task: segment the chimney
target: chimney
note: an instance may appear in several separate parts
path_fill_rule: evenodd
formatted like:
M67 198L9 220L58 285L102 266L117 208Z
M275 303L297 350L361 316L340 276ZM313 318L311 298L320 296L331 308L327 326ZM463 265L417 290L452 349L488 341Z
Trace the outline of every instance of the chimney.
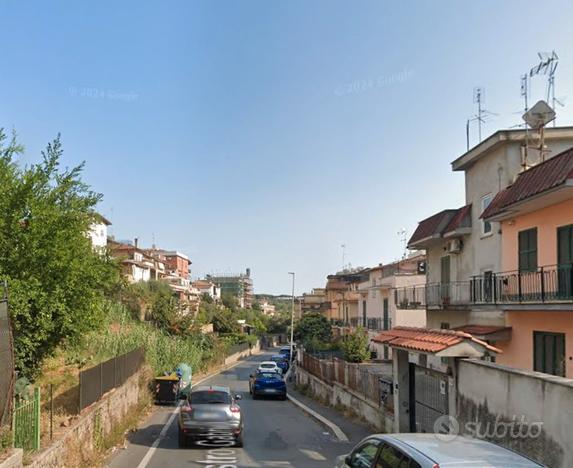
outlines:
M246 276L249 277L250 277L251 270L249 269L251 268L247 268L246 271Z
M138 238L134 238L134 246L137 250L138 246Z

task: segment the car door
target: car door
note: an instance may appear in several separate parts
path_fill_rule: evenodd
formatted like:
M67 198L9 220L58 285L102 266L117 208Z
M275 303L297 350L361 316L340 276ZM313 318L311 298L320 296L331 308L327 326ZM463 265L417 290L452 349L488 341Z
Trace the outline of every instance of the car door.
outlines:
M420 464L411 458L405 453L399 449L387 443L382 443L379 450L378 457L374 466L376 468L421 468Z
M351 462L346 464L351 468L372 468L376 459L379 448L381 444L381 441L377 439L369 439L356 448L351 454L349 462Z

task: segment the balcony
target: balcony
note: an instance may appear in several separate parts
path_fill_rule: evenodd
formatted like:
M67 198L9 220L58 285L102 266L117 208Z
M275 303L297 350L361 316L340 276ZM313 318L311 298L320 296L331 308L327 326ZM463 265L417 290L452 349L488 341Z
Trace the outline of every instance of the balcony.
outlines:
M424 308L442 309L466 307L470 304L470 282L450 282L448 283L429 283L425 285L399 288L394 290L395 298L395 302L398 308L403 309L426 309Z
M471 280L471 303L478 305L501 304L554 304L573 303L573 264L542 266L533 271L512 271L474 276Z
M368 330L373 330L377 331L382 330L387 330L392 329L391 318L385 319L381 317L367 317L365 324L363 317L352 317L346 322L343 320L331 320L331 325L344 326L349 326L354 328L361 327L365 328Z

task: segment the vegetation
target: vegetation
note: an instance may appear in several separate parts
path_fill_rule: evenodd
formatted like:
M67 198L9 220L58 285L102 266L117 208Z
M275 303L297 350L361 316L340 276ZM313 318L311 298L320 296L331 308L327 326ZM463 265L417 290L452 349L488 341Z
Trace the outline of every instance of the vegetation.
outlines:
M117 286L119 275L117 266L108 256L94 253L90 240L86 235L93 220L95 207L102 196L93 192L81 179L82 165L69 169L60 169L62 149L59 137L47 146L40 163L24 167L17 164L17 156L22 153L23 147L17 143L15 136L9 141L0 128L0 279L8 280L10 295L10 309L13 326L17 369L25 376L34 376L43 359L48 356L64 341L72 342L99 325L104 317L104 298Z
M359 363L369 358L370 354L368 347L369 344L367 332L362 328L358 328L352 333L345 337L340 346L343 352L343 356L346 361L355 363Z
M295 340L302 342L306 348L308 343L315 342L321 342L326 343L331 342L332 336L331 326L327 318L323 315L319 313L307 313L295 324L294 335Z

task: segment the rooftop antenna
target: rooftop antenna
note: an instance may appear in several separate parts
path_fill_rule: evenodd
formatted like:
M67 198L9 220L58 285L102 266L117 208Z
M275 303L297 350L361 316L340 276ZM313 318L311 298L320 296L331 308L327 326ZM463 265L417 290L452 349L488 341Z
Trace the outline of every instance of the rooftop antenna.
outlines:
M346 251L346 244L341 244L342 254L342 271L344 271L345 267L345 263L346 257L345 259Z
M482 123L486 123L486 117L496 115L498 115L494 113L489 111L484 108L485 102L485 88L481 87L475 87L473 94L473 101L477 104L478 110L477 114L472 117L468 118L466 122L466 130L467 150L469 150L470 142L470 123L476 121L478 122L478 130L479 142L483 141L482 140Z
M536 145L529 146L529 141L527 141L527 148L538 150L541 157L541 161L545 161L545 155L548 151L544 143L544 130L546 125L550 122L555 120L556 116L554 109L552 109L546 101L540 100L529 110L523 115L523 119L528 126L539 133L539 139ZM527 169L527 160L522 162L523 169Z
M529 75L525 74L521 76L520 91L521 96L524 98L524 112L528 112L528 105L529 83L528 76Z
M529 77L547 75L546 97L546 101L551 102L551 106L554 110L557 104L563 107L564 103L555 97L555 76L559 58L554 49L551 53L545 52L539 52L538 55L540 62L535 66L530 69ZM555 118L553 121L553 126L557 125Z
M401 228L401 230L397 232L398 235L402 244L403 244L403 252L402 259L405 259L407 256L407 232L405 228Z

